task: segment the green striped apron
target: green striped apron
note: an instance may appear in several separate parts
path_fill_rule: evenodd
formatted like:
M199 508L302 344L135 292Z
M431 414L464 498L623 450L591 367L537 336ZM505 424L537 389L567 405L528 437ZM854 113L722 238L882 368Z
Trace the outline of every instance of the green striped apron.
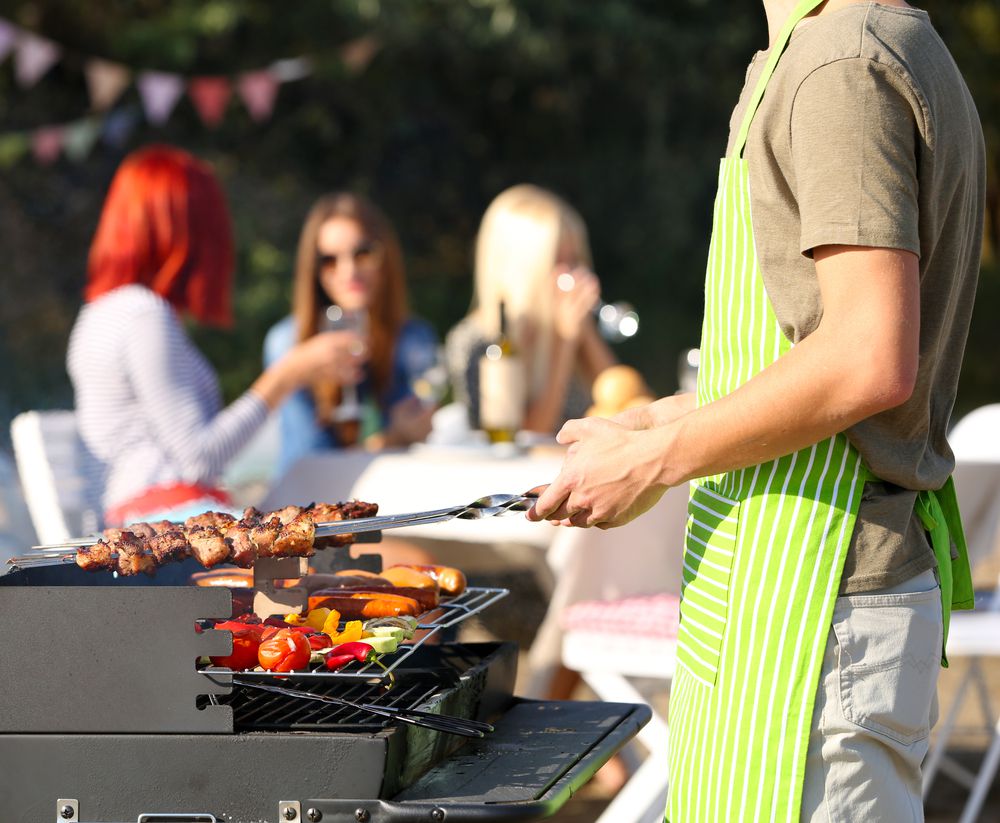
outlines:
M670 702L670 788L666 817L671 822L798 821L808 740L821 665L843 567L858 512L864 481L873 478L844 434L770 462L702 479L692 484L683 568L683 584L676 674ZM742 155L753 116L795 25L823 0L801 0L777 37L737 135L732 154L721 161L706 279L706 301L697 392L699 407L729 394L791 349L768 300L757 259L752 232L748 166ZM945 545L934 545L940 559L950 566L950 542L945 529Z

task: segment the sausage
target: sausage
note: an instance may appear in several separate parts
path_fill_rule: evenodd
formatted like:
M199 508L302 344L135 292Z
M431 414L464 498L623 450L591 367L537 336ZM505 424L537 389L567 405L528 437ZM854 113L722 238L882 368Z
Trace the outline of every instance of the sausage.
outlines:
M342 619L347 620L405 615L416 616L423 611L419 603L412 598L380 591L358 592L345 592L334 590L329 592L319 591L309 597L309 610L325 607L339 612Z
M393 588L393 583L376 575L369 576L322 573L308 575L300 579L297 584L311 593L321 590L365 591L373 591Z
M451 567L434 565L398 564L400 566L422 572L430 576L436 580L445 594L456 596L464 592L467 586L467 581L463 572L457 568Z

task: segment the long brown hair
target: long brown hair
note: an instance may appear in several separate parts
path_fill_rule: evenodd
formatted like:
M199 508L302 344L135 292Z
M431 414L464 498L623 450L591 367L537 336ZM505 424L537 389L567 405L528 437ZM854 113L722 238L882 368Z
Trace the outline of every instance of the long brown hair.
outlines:
M323 224L334 218L348 219L358 224L368 239L379 249L380 272L371 301L368 320L370 356L368 366L376 401L381 406L392 377L395 342L408 314L408 309L402 253L396 233L385 215L372 203L361 195L345 192L337 192L322 196L313 206L308 214L300 236L296 262L292 309L299 343L316 334L320 316L331 303L320 283L317 249L319 231ZM330 381L317 381L311 386L319 421L327 421L340 398L340 386Z

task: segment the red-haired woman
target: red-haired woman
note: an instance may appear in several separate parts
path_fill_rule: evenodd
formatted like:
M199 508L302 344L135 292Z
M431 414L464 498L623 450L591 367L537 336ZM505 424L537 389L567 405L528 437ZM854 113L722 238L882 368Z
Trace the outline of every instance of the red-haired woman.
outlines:
M152 145L128 156L113 179L90 251L85 301L71 334L67 363L75 393L78 424L82 440L101 465L106 525L153 518L183 519L188 513L227 506L228 497L217 485L221 470L286 396L320 373L331 380L358 380L360 362L350 351L358 341L342 331L319 335L294 348L261 374L244 394L223 409L216 373L186 335L181 319L186 315L203 324L225 326L231 322L231 288L234 255L229 215L221 189L208 166L179 149Z
M320 374L305 388L292 394L281 408L281 470L287 469L295 460L311 451L349 446L360 440L368 449L407 445L423 439L430 430L430 409L422 405L411 392L412 383L437 362L437 338L430 325L408 314L402 253L395 232L386 217L368 200L352 193L333 193L320 198L310 210L300 236L295 273L292 314L270 330L264 344L265 363L274 363L295 345L313 339L332 306L343 314L363 317L367 329L363 378L355 390L362 412L360 426L345 426L332 421L347 384Z

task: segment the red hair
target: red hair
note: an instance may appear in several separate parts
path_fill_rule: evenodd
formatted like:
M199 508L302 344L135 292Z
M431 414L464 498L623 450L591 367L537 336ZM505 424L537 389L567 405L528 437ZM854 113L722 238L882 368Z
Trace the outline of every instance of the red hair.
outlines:
M177 309L208 325L226 326L232 323L231 290L234 256L231 224L224 196L210 168L186 152L167 146L155 145L135 151L124 160L111 183L89 254L85 299L89 302L120 286L138 283L157 293Z

